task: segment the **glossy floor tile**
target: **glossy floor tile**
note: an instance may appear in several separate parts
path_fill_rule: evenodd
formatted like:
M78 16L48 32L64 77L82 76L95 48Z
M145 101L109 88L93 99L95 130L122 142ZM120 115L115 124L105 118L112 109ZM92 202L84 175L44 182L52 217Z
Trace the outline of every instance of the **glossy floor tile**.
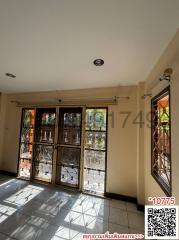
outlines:
M111 233L143 233L144 229L144 217L142 212L137 211L136 205L127 202L96 197L84 194L76 193L72 191L63 190L62 188L54 186L50 186L24 181L6 176L0 175L0 240L10 240L14 239L19 240L69 240L71 239L76 240L81 238L82 234L91 234L104 233L108 231Z

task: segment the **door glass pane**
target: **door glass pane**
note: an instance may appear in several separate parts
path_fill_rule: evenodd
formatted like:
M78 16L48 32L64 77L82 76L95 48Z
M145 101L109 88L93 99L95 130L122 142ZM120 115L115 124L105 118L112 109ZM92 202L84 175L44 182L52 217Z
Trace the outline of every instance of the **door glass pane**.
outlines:
M84 169L84 189L95 193L95 192L98 193L103 193L104 191L105 174L105 172L103 172L96 170L88 169Z
M29 160L24 159L20 159L19 164L19 176L21 176L23 178L28 178L26 179L30 178L31 165L31 161Z
M78 168L68 167L69 166L62 165L61 170L61 182L64 183L65 183L77 186L78 184L78 177L79 175L78 170L79 172Z
M87 131L86 133L85 142L86 140L85 145L86 149L87 148L99 150L105 150L106 140L106 133L104 132L95 132Z
M40 162L38 161L42 162L47 163L52 163L53 153L53 146L36 145L35 145L34 150L34 160Z
M26 144L22 143L20 147L20 158L31 159L32 157L32 144Z
M49 182L51 182L52 170L52 164L45 163L39 162L34 162L33 167L33 177L38 180Z
M76 128L72 129L64 129L63 132L63 137L62 142L63 144L76 145L80 145L80 141L81 131L80 129L75 129Z
M54 112L43 112L41 117L41 121L42 125L55 125L55 121L56 115Z
M81 112L77 112L82 110L79 110L81 109L75 111L73 108L70 112L70 109L62 109L60 113L60 125L59 123L60 129L59 141L61 144L70 145L76 145L80 146L81 142Z
M93 108L95 109L87 109L86 112L86 130L100 130L105 131L106 129L106 109L99 109Z
M85 150L84 157L84 163L86 168L101 170L105 170L105 152L99 151L97 151Z
M82 108L61 108L59 112L59 144L57 158L57 168L56 183L70 186L74 187L78 187L79 181L79 171L81 151L81 135L82 113Z
M34 162L33 167L33 177L34 179L43 181L47 182L51 182L52 178L52 169L53 161L54 143L55 131L56 113L56 109L54 108L39 108L36 110L35 133L35 141L33 159Z
M33 109L24 109L23 112L23 125L21 126L25 127L32 128L34 127L35 119L35 110Z
M19 160L18 173L18 177L21 178L29 180L30 179L31 167L32 158L33 146L34 137L35 117L35 109L22 109L22 113L21 132L19 150Z
M63 165L64 164L74 166L79 166L80 160L80 155L81 149L77 148L61 147L59 147L58 150L58 163Z
M64 122L64 128L79 127L81 126L81 113L73 112L75 113L70 112L66 112L65 114L64 112L64 118L63 116Z
M35 140L36 142L47 143L54 143L55 127L53 126L37 126L36 131Z
M21 135L21 142L24 143L32 143L33 142L34 130L35 129L29 128L22 128Z

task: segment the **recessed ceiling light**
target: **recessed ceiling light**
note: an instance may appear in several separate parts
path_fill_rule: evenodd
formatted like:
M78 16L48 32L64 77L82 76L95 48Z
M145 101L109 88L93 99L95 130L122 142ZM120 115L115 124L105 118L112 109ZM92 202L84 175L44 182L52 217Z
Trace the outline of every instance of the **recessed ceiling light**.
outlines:
M104 60L102 59L95 59L93 62L95 66L102 66L104 64Z
M17 77L13 74L9 73L5 73L5 75L12 78L16 78Z

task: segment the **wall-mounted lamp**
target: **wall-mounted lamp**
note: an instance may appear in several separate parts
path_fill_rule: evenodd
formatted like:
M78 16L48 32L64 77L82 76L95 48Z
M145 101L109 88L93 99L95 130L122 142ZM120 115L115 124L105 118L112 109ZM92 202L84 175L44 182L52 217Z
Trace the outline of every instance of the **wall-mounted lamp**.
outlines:
M152 94L150 93L146 93L141 97L144 99L148 97L152 97Z
M173 69L172 68L168 68L164 71L163 75L158 79L161 81L165 80L169 82L170 82L172 73L173 73Z
M145 92L143 96L142 94L142 99L146 99L148 97L152 97L152 92L153 88L155 88L158 84L160 82L165 80L166 81L170 82L171 80L171 76L173 72L173 69L172 68L169 68L165 69L165 70L163 74L159 79L157 78L147 90L146 93Z

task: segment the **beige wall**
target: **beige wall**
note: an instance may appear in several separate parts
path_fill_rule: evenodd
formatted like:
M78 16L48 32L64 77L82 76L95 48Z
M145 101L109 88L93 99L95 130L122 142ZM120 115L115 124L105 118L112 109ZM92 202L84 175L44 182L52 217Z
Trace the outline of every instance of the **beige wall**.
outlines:
M141 97L144 93L144 87L145 87L144 83L139 83L138 86L138 90L137 95L138 93L137 103L137 107L138 121L144 122L144 124L142 123L137 125L137 193L138 203L143 204L144 204L145 186L144 167L144 132L145 130L144 125L146 120L145 119L145 113L144 109L145 103L143 98Z
M137 107L137 87L130 88L130 100L120 100L118 106L110 106L109 109L110 116L113 111L114 113L114 128L111 124L111 119L109 119L108 138L108 191L111 192L122 194L130 196L137 196L137 151L137 125L133 124L132 120L136 117ZM126 116L123 112L127 112L131 113L131 115L123 128L123 123Z
M3 146L4 142L5 130L6 114L6 107L7 97L6 95L2 93L0 96L0 127L1 125L0 130L0 166L1 166L3 159Z
M118 105L113 106L109 106L108 140L108 149L107 156L108 154L107 171L107 191L110 192L136 197L137 195L137 125L131 122L135 118L137 110L137 86L133 86L129 87L125 87L83 90L47 92L41 93L13 94L7 95L5 130L3 145L3 154L1 166L1 169L8 171L15 172L17 171L18 150L21 113L21 108L15 106L17 104L10 101L17 101L29 103L34 101L41 102L52 102L60 98L64 99L77 98L86 98L90 97L105 98L117 96L129 96L131 99L119 99ZM125 115L120 113L124 111L131 112L131 115L124 128L122 126Z
M145 84L145 91L152 93L152 97L154 96L167 86L170 84L167 81L159 82L159 76L161 76L165 69L172 66L174 72L173 73L170 85L171 89L171 135L172 143L171 141L172 157L172 190L173 188L172 194L176 199L179 205L179 186L178 188L179 180L179 150L178 146L179 128L179 109L178 105L179 101L179 44L179 34L178 32L166 50L161 57L153 70L150 75ZM165 196L165 194L157 183L151 175L151 133L150 128L145 126L144 140L145 144L144 150L145 158L145 163L144 167L145 175L145 202L148 203L148 196ZM149 97L145 99L145 114L150 111L151 98Z

